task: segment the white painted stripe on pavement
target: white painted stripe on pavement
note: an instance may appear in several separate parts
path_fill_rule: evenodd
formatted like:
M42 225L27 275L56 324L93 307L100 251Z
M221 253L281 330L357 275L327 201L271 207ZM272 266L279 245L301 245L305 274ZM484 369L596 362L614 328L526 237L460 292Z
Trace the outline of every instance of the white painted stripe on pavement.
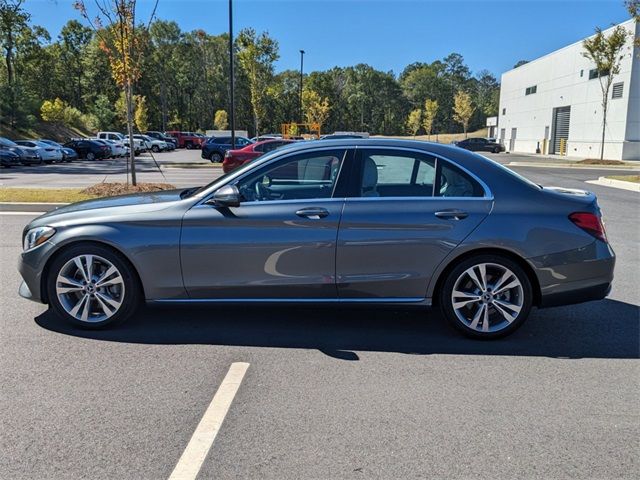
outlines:
M47 212L38 212L18 211L0 211L0 215L6 215L10 216L23 215L38 216L42 215Z
M230 368L213 398L197 427L172 473L168 480L194 480L198 474L203 463L220 429L228 411L249 366L249 363L241 362L231 363Z

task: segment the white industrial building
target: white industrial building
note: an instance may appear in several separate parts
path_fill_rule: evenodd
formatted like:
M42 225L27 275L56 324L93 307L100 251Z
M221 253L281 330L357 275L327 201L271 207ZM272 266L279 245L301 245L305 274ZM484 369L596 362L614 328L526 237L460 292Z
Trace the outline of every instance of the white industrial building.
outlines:
M497 135L503 142L508 152L555 154L586 158L599 158L602 132L602 94L597 71L593 63L582 55L582 40L502 74ZM633 39L640 34L640 28L632 19L621 24L629 33L619 74L615 76L609 96L609 101L605 139L604 158L622 160L640 160L640 53L638 48L634 48ZM612 28L604 31L605 36L611 33Z

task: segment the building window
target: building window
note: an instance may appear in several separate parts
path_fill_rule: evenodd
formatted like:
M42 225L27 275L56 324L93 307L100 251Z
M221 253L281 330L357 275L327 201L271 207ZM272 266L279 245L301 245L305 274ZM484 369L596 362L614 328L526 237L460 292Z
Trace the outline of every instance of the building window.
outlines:
M535 86L528 87L526 88L525 95L529 95L534 94L537 92L537 85L533 85Z
M583 77L584 71L585 70L580 70L580 77Z
M612 99L615 99L622 98L623 94L623 88L624 82L620 82L615 84L612 86Z
M609 75L609 70L605 70L601 72L598 71L598 69L591 69L589 72L589 80L595 79L600 77L604 77Z
M502 111L502 115L506 115L506 108L503 108Z

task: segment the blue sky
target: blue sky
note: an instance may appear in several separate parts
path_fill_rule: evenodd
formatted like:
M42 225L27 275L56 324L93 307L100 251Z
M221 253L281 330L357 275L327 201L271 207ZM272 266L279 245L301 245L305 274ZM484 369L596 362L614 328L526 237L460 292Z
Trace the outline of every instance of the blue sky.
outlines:
M280 57L276 70L299 69L299 49L305 49L305 71L365 63L385 71L392 70L398 75L406 65L415 61L430 62L453 52L461 53L474 73L485 68L498 76L521 59L533 59L590 35L597 25L603 28L629 19L622 0L587 0L575 1L553 0L485 0L449 1L357 0L330 1L304 0L234 0L234 30L249 26L259 31L267 30L280 44ZM157 17L176 21L183 30L203 29L214 35L227 30L227 0L159 0ZM69 0L26 0L26 7L35 23L46 27L54 38L69 18L81 19ZM147 19L153 2L149 0L139 0L139 19ZM93 5L93 0L85 0L88 6Z

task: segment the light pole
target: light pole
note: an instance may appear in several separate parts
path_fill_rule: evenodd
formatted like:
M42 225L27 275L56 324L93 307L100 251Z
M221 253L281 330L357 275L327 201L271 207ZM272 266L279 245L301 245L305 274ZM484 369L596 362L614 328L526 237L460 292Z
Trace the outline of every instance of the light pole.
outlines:
M305 52L304 50L300 50L301 57L300 66L300 75L299 98L299 119L300 123L303 123L303 110L302 103L303 81L303 60Z
M235 148L235 115L234 92L234 63L233 40L233 19L232 15L233 11L232 4L232 0L229 0L229 70L230 106L230 116L231 138L231 142L232 148Z

